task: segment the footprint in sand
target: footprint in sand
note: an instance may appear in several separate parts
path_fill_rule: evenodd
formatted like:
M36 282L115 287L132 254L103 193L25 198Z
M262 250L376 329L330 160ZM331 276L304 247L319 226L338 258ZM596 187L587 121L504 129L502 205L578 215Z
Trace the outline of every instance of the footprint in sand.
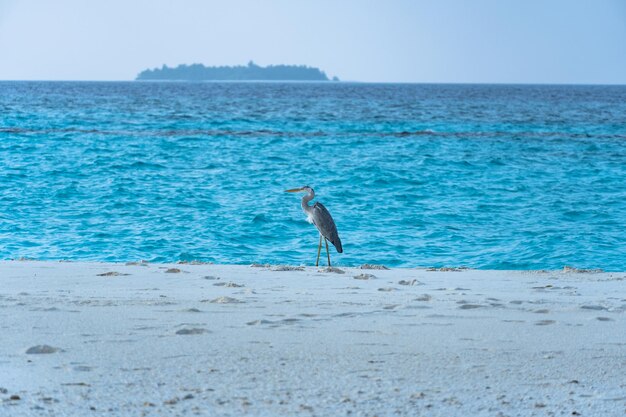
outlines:
M109 277L116 276L127 276L131 274L117 272L115 271L111 271L109 272L108 272L97 274L97 276Z
M229 288L236 288L245 287L245 285L243 284L239 284L232 282L220 282L212 284L215 286L221 286Z
M58 352L63 352L63 349L62 349L48 345L37 345L27 349L25 353L28 354L50 354Z
M224 296L220 297L218 297L214 299L210 300L203 300L200 302L207 302L219 304L232 304L243 303L243 301L241 301L235 298Z
M353 276L353 279L362 280L366 280L375 279L376 277L372 274L363 273L355 276Z
M470 309L475 309L484 307L484 306L476 304L471 304L467 303L469 304L463 304L459 306L459 309L467 310Z
M280 265L270 269L273 271L303 271L305 270L304 267L300 266L294 266Z
M203 276L203 279L210 280L220 280L220 278L219 277L207 275L208 276Z
M325 267L327 268L322 268L318 269L318 272L323 273L331 273L344 274L345 272L344 270L334 267Z
M584 305L580 307L581 309L598 311L607 310L608 310L608 308L600 305Z
M256 325L267 324L271 324L272 322L268 320L255 320L245 323L248 325Z
M273 324L274 327L276 327L282 324L286 325L290 325L295 324L301 321L301 319L295 318L286 318L274 323Z
M178 335L196 335L200 334L207 333L207 330L202 328L186 328L176 331L177 336Z
M383 265L369 264L363 264L357 268L361 269L380 270L389 270L389 268Z

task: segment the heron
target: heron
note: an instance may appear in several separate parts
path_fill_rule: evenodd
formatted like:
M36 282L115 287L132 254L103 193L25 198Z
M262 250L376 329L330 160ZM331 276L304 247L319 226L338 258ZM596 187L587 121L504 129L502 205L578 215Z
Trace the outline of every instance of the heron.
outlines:
M308 222L314 224L318 230L320 234L316 263L315 266L319 266L319 262L322 244L322 238L325 242L328 261L328 266L331 267L328 240L334 245L338 253L343 253L341 241L338 234L336 226L332 217L324 205L318 202L312 205L307 204L315 197L315 191L309 186L304 186L300 188L286 190L285 192L294 193L303 192L307 194L302 197L301 204L302 208L306 215Z

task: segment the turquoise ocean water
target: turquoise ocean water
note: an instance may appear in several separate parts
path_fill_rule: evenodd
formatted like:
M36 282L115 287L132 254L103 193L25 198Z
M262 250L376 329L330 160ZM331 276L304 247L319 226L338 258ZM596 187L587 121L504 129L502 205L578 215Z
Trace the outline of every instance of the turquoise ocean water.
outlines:
M318 234L305 220L298 197L283 190L310 184L335 218L346 253L332 255L338 266L380 262L389 266L464 266L493 269L594 268L625 271L626 267L626 86L420 85L331 83L0 82L0 259L20 258L119 261L139 260L158 261L197 260L231 263L265 262L299 264L315 262Z

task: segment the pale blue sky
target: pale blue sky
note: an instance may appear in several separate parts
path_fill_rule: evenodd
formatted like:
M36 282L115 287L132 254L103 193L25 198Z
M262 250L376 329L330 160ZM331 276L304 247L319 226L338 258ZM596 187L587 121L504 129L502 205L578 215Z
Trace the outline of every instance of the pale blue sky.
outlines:
M395 0L378 1L362 0L213 0L153 0L149 1L113 0L92 1L76 0L0 0L0 79L79 80L131 80L140 70L166 64L172 66L199 62L208 65L246 64L250 58L261 65L284 63L316 66L344 80L394 82L602 83L626 84L626 0L445 0L441 1Z

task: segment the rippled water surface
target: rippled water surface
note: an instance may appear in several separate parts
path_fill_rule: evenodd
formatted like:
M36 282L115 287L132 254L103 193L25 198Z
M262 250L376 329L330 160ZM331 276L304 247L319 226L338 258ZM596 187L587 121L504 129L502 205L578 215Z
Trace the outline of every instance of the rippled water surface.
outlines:
M529 269L575 267L626 271L626 86L405 85L332 83L168 83L0 82L0 259L20 258L122 261L143 259L151 261L201 260L225 263L309 263L315 260L318 236L314 227L306 222L297 196L282 191L310 184L335 218L346 253L332 255L339 266L381 262L389 266L466 266L480 268Z

